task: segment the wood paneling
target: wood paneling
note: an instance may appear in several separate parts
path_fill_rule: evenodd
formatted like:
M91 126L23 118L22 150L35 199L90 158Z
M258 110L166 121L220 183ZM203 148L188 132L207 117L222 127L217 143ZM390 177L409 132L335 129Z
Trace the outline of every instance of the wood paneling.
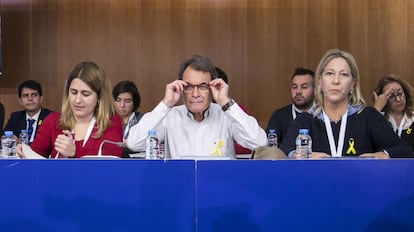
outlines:
M339 48L352 52L360 67L362 92L368 103L377 80L386 73L396 73L413 83L413 56L414 29L412 29L414 4L411 0L226 0L69 0L62 1L50 0L1 0L3 67L3 75L0 79L0 98L6 108L7 114L18 109L16 90L18 84L27 79L35 79L41 82L44 88L44 106L59 111L64 80L72 67L79 61L92 60L102 66L113 83L127 79L135 81L142 95L142 111L151 110L163 97L165 84L175 79L182 60L194 54L201 54L209 57L229 75L230 92L233 97L247 107L264 128L272 111L290 102L290 79L293 69L298 66L314 69L324 53L331 48Z

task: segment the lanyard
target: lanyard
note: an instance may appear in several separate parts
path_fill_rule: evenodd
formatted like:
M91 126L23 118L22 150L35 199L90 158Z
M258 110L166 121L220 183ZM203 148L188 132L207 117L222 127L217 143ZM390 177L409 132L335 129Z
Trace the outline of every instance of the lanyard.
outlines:
M96 121L96 117L94 116L91 120L88 127L83 143L82 147L84 147L90 136L94 127Z
M324 110L323 112L324 121L326 129L326 130L328 137L331 153L332 157L341 157L344 143L345 135L347 120L347 115L348 111L345 112L342 117L341 122L339 135L338 142L338 146L339 147L335 148L335 143L331 125L330 120L326 114Z

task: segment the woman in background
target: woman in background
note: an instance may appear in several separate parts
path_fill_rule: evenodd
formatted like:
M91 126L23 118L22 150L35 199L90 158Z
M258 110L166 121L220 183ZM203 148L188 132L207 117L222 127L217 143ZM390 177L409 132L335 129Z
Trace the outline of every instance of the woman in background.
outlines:
M62 113L52 113L43 121L42 126L39 130L37 135L31 146L34 151L45 157L58 158L72 157L73 158L79 158L86 155L97 155L101 146L103 155L121 156L121 149L118 143L122 143L122 130L121 119L116 113L115 105L110 92L111 88L103 70L99 66L92 62L81 62L74 67L66 81L62 105ZM24 158L24 156L20 148L17 153Z
M281 145L281 149L291 158L295 158L295 139L300 128L307 128L312 138L312 158L337 157L370 157L379 158L402 157L412 157L412 149L396 135L384 117L376 110L372 107L367 107L360 92L360 78L358 68L354 57L349 53L336 49L327 51L320 62L315 73L316 83L316 110L310 114L302 114L295 119L289 128L287 136Z
M136 124L137 124L144 114L137 111L140 105L141 98L138 89L135 84L131 81L122 81L117 83L112 92L112 95L116 105L118 112L121 117L122 121L123 135L123 139L122 158L131 158L130 155L131 153L135 153L126 147L126 140L128 137L130 128Z
M413 134L414 118L413 111L414 109L412 95L413 97L413 88L405 81L395 74L387 74L379 80L378 84L373 93L374 101L374 106L378 111L383 113L386 118L390 123L393 129L399 137L409 144L414 151L414 132Z

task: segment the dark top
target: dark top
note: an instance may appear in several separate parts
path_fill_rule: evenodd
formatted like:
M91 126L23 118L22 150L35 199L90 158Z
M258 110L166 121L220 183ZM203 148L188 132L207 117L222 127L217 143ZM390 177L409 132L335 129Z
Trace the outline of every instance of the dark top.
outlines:
M288 104L290 105L285 106L274 111L270 117L266 131L268 133L270 128L271 129L275 129L278 136L278 144L282 144L283 140L287 133L289 125L293 120L292 109L292 104ZM301 113L297 112L297 116Z
M123 125L123 133L128 126L131 127L136 124L137 124L144 114L144 113L139 112L135 112L134 117L133 119L129 120L128 125ZM130 155L132 153L137 153L131 150L127 147L123 147L122 150L122 158L131 158ZM124 136L124 139L128 138Z
M395 134L385 117L372 107L366 107L359 113L348 114L344 145L342 153L342 156L358 156L364 153L371 153L385 150L391 158L404 157L414 157L412 150L408 145ZM316 118L311 114L304 114L298 115L296 119L291 123L287 134L280 148L287 154L296 149L295 146L295 141L299 128L307 128L312 138L312 152L323 152L327 154L331 154L328 138L321 112ZM331 122L335 141L337 145L339 135L340 121L337 123ZM350 148L352 141L355 152L353 155Z
M14 135L19 136L21 130L26 130L27 128L26 110L23 110L21 111L12 112L5 127L4 126L4 131L13 131ZM39 117L34 126L36 126L36 131L35 133L37 134L39 127L44 119L48 115L52 112L48 109L42 107Z

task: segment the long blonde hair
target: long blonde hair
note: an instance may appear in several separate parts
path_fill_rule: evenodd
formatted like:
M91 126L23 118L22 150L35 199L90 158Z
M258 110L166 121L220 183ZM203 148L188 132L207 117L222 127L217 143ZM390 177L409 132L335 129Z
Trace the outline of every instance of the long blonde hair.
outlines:
M93 91L97 93L98 101L94 111L94 116L96 117L97 131L92 136L93 138L97 138L101 137L103 133L110 125L110 118L116 111L115 104L111 94L111 85L104 72L95 62L86 61L79 63L73 68L68 77L65 84L62 103L61 115L59 119L59 127L63 129L71 130L76 122L70 105L68 96L69 94L69 88L72 81L76 78L78 78L87 84Z
M354 58L350 53L336 49L332 49L327 51L321 60L318 65L315 73L317 81L316 80L315 97L316 106L315 115L319 114L321 112L324 105L324 95L320 83L321 78L325 68L330 61L335 58L343 58L348 64L351 70L352 77L355 81L354 88L350 92L348 96L349 103L354 106L360 106L360 112L366 106L365 102L361 94L360 87L360 77L358 68L356 62Z

